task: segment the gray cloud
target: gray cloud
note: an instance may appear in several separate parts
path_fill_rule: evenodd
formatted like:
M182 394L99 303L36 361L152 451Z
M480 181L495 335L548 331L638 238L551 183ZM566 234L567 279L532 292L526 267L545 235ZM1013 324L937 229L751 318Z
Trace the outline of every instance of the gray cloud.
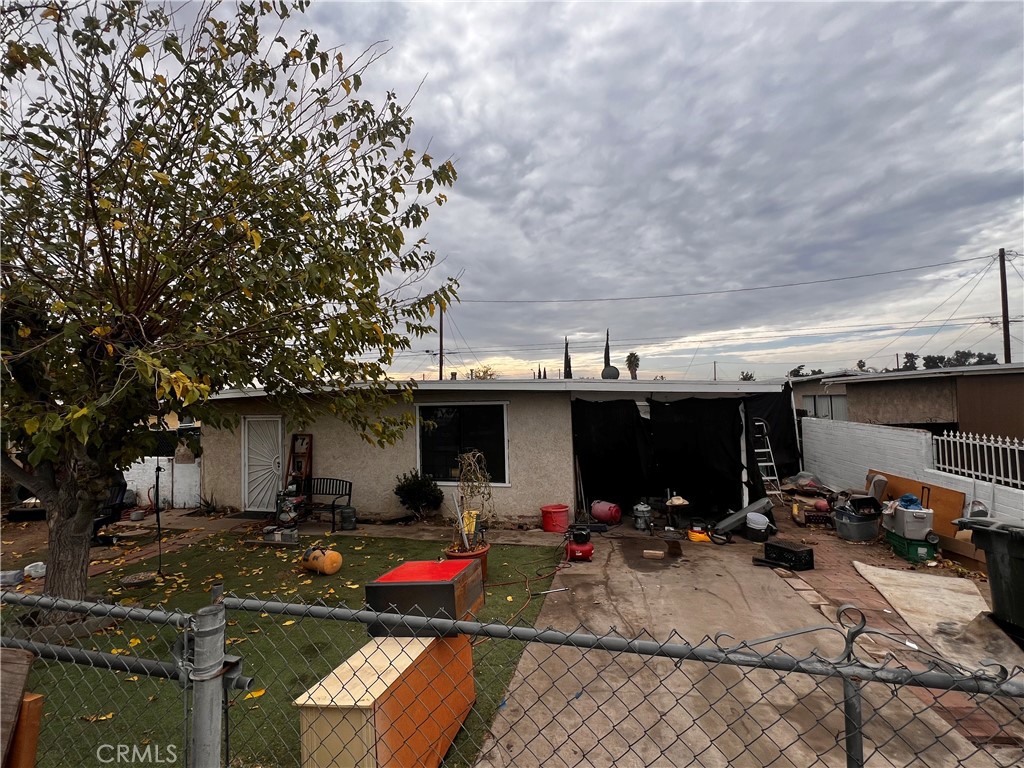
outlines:
M366 78L366 94L393 88L409 96L427 75L413 108L420 145L429 141L433 156L454 156L460 176L450 202L430 219L428 237L451 273L464 269L464 299L520 299L647 295L745 287L889 270L993 253L1000 246L1024 251L1022 140L1024 8L1018 3L767 4L343 3L314 6L313 21L321 38L355 49L384 38L393 49ZM527 375L532 363L561 364L560 340L567 334L582 348L610 326L613 338L642 349L645 339L681 338L756 328L778 329L918 321L985 264L976 261L950 277L938 270L788 290L674 300L546 305L465 303L453 309L454 343L477 350L508 350L498 368ZM819 368L834 360L850 365L887 342L868 334L831 343L831 351L787 349L774 365L752 344L733 355L766 376L802 361ZM677 349L650 346L642 372L682 373L695 350L692 340ZM999 309L996 279L991 271L956 314L991 315ZM987 326L964 336L961 346L998 350ZM600 368L600 351L574 355L574 369ZM959 326L939 335L925 352L936 352L964 330ZM871 363L886 365L907 340L900 340ZM946 319L969 288L931 316ZM1021 312L1021 282L1012 271L1014 307ZM696 357L690 375L703 375L710 358ZM518 353L524 345L548 345Z

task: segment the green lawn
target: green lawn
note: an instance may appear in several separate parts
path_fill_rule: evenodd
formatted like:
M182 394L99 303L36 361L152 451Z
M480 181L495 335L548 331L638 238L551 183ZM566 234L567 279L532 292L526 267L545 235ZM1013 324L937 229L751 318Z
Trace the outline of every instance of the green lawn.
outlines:
M438 559L442 543L373 537L341 538L328 542L345 557L341 571L333 576L313 575L297 566L302 550L247 546L234 536L214 537L163 558L162 582L135 589L121 588L120 579L127 574L156 569L154 560L128 566L92 580L91 590L115 600L130 600L148 607L178 608L190 612L210 602L210 584L222 580L228 592L262 599L362 606L364 585L404 561ZM291 701L369 641L365 627L358 623L300 619L251 612L229 611L228 652L244 657L244 674L255 678L258 695L231 692L229 731L232 766L290 766L299 764L298 714ZM180 753L185 742L182 694L176 684L52 662L36 664L30 688L47 696L39 766L65 766L73 753L76 765L100 765L95 749L102 744L176 744ZM533 624L544 598L529 595L548 587L562 549L494 545L489 555L489 576L480 620ZM516 641L485 640L474 647L477 702L444 765L472 766L481 742L500 703L524 646ZM131 622L122 622L80 642L83 647L169 660L176 630Z

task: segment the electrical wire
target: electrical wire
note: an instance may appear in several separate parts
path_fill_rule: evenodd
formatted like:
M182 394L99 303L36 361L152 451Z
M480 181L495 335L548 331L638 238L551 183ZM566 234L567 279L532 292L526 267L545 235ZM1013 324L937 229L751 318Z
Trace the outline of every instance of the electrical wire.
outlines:
M882 352L919 325L927 318L955 296L958 293L969 285L983 270L979 270L967 282L958 287L955 291L942 301L934 308L927 313L916 323L889 341L873 354L866 357L865 360L870 360L879 357ZM994 262L990 262L989 266Z
M964 304L982 282L984 277L991 269L995 262L993 261L977 276L977 280L955 309L950 314L949 318L921 345L920 345L916 351L919 354L935 337L939 333L945 328L948 321Z
M991 258L991 256L982 256L948 261L900 269L808 281L729 289L669 294L566 299L459 299L462 304L554 304L600 302L635 301L674 298L685 298L703 296L732 294L767 290L808 286L910 272Z

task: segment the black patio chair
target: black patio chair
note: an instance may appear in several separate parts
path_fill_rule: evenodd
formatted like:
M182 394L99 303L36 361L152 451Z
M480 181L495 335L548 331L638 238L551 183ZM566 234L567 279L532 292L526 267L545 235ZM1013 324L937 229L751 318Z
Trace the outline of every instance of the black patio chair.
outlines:
M110 546L116 543L116 537L111 535L99 535L99 531L104 527L120 520L121 515L130 505L124 501L128 484L122 480L112 486L106 503L98 509L94 518L92 544L94 546Z

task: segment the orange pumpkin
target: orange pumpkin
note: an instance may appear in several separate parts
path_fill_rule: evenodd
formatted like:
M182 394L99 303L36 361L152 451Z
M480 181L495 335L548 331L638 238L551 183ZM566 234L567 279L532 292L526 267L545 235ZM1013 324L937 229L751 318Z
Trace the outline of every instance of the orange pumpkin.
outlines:
M343 560L342 555L338 552L321 547L311 547L302 555L301 564L304 569L327 575L334 575L340 570Z

